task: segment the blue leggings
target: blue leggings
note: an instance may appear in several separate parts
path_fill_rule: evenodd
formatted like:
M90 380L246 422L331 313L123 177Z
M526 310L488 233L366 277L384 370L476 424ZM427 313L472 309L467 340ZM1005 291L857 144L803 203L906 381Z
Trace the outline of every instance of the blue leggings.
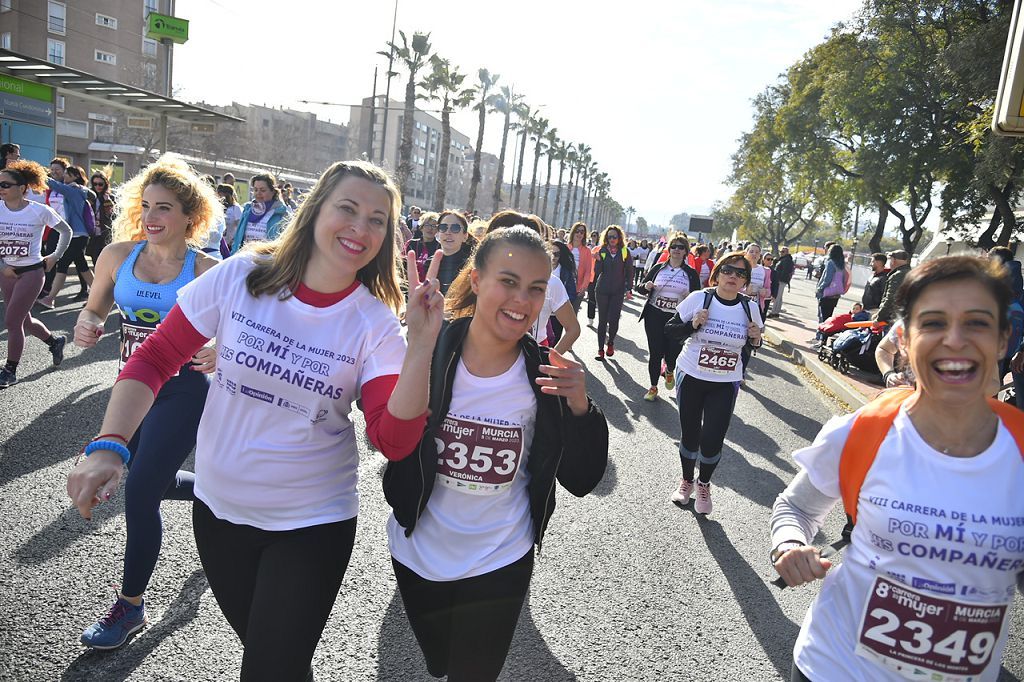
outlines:
M180 375L172 377L159 392L153 405L128 445L132 454L125 486L125 510L127 533L121 593L133 597L143 594L157 562L162 540L162 522L159 503L165 499L193 501L194 473L178 470L193 449L209 385L207 376L186 367Z

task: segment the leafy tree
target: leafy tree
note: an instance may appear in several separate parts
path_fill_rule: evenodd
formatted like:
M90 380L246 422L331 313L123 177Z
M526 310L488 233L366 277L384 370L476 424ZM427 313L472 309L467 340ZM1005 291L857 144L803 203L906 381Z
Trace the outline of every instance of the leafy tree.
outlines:
M451 143L451 128L450 117L453 110L467 107L473 100L476 93L475 88L461 88L466 75L460 73L449 61L434 54L430 59L432 70L420 85L425 91L424 99L441 102L442 137L440 147L434 206L434 210L441 211L447 208L445 204Z
M401 46L391 42L386 43L390 51L382 51L377 54L388 57L392 54L404 64L409 76L406 86L402 135L399 148L399 162L396 172L396 181L404 196L408 179L412 172L411 156L412 152L417 80L418 72L428 63L431 49L429 33L414 33L411 44L403 31L399 31Z
M516 95L513 87L501 86L499 94L495 101L494 106L495 111L504 115L504 127L493 196L493 212L497 212L501 202L501 193L509 130L511 126L511 116L517 109L522 99L521 95Z
M477 88L480 98L474 108L478 113L479 118L477 142L474 152L474 161L467 208L471 213L475 210L478 187L482 179L481 170L483 140L487 113L493 113L499 95L489 93L501 77L497 74L492 74L485 68L480 68L478 72L479 85Z

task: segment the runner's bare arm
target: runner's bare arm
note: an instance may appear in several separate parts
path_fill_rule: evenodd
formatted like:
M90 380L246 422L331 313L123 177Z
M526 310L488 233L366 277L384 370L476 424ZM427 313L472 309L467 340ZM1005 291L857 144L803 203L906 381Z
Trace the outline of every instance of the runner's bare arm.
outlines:
M114 289L116 273L135 246L135 242L118 242L109 245L103 249L96 264L94 281L89 293L88 301L80 313L74 328L74 344L82 348L90 348L96 345L103 332L104 324L114 304Z

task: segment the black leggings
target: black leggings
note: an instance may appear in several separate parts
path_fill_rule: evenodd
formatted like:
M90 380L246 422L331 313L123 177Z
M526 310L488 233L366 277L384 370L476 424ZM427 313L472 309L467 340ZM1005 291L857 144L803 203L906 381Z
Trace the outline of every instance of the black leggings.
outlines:
M219 519L198 499L193 506L194 533L201 562L214 595L226 619L241 640L244 648L240 678L243 682L259 680L292 682L308 679L313 655L339 591L353 547L356 529L356 518L286 531L268 531Z
M512 564L483 575L453 581L441 582L427 580L392 558L396 579L410 624L423 653L428 671L434 677L448 676L448 682L483 682L496 679L504 665L521 609L528 592L534 561L532 549Z
M711 476L720 460L725 438L734 408L738 388L735 382L712 382L685 375L677 387L681 434L679 450L684 480L693 481L696 464L700 463L699 480L703 483L710 483Z
M672 372L681 349L680 344L666 336L665 329L665 324L672 318L672 314L655 308L649 305L644 308L644 324L648 342L649 352L648 370L652 388L657 386L661 375L661 363L664 358L667 371Z
M819 324L823 322L833 315L835 309L841 297L836 296L819 299L818 306L818 320ZM824 333L818 332L816 336L820 339L824 339Z
M66 274L73 262L78 272L83 273L90 270L86 258L85 249L89 240L89 236L77 236L72 238L71 242L64 254L59 260L55 268L58 273Z
M587 294L587 316L589 321L593 321L596 314L596 307L597 303L596 298L595 283L593 282L588 285Z
M597 336L600 348L605 345L606 333L608 343L613 344L617 335L623 304L623 292L608 294L597 294L598 320Z

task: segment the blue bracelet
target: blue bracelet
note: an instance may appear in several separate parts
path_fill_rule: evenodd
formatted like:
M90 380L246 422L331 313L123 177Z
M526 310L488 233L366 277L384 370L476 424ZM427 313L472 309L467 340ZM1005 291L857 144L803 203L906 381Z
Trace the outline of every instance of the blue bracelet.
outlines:
M109 440L98 440L92 442L85 446L84 451L85 456L89 456L93 452L100 450L112 451L118 454L122 459L126 466L131 458L130 450L124 445L115 441Z

